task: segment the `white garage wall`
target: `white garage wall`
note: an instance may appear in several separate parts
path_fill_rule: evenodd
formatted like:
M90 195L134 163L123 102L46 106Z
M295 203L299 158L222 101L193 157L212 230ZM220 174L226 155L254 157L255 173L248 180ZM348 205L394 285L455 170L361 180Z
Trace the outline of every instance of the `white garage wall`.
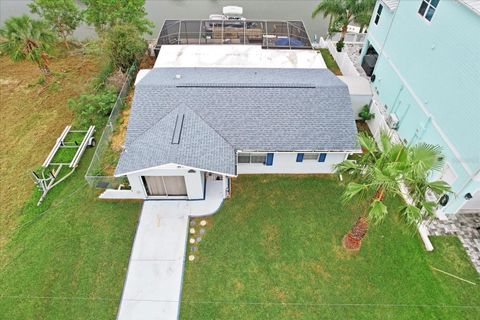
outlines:
M133 192L137 194L142 194L145 199L147 196L141 177L144 176L184 176L188 195L187 199L202 199L204 196L204 176L203 172L199 170L195 170L195 173L188 173L189 169L173 164L148 169L127 175ZM162 199L166 198L171 199L184 199L187 197L163 197L160 196L156 197L148 197L155 199L155 198Z
M297 153L274 153L274 157L272 166L268 166L256 163L250 164L239 163L237 166L237 173L241 174L298 174L333 173L333 165L341 162L346 159L347 153L327 153L326 162L320 162L313 160L305 160L302 162L296 162Z

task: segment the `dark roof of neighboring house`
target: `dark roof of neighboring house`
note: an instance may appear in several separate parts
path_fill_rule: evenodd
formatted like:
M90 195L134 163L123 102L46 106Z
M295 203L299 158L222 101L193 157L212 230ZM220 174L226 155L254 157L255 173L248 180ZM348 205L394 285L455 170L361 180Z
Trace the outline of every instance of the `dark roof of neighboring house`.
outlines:
M227 174L235 175L235 151L358 151L353 111L347 86L327 69L219 68L155 68L136 84L124 150L114 174L119 175L169 163L174 163ZM179 144L171 144L178 114L184 115L183 129L180 134Z

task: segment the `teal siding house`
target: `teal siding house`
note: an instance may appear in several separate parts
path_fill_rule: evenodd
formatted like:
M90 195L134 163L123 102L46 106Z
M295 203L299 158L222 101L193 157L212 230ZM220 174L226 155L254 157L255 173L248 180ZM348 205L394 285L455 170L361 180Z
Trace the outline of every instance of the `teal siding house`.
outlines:
M367 75L371 76L371 81L376 98L384 108L388 116L387 122L391 128L396 130L401 139L406 143L428 142L442 146L446 159L446 164L439 177L451 184L454 194L450 195L448 203L438 213L453 214L461 212L480 212L480 0L383 0L377 2L368 30L368 34L359 59Z

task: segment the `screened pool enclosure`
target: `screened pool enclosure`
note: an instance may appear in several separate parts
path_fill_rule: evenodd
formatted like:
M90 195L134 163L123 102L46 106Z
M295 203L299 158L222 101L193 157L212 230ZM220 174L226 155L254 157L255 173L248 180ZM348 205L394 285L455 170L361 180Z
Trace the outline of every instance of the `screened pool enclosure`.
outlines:
M312 49L311 44L302 21L276 21L254 20L166 20L160 32L155 50L157 55L162 45L185 44L191 45L198 44L260 44L263 48L282 49Z

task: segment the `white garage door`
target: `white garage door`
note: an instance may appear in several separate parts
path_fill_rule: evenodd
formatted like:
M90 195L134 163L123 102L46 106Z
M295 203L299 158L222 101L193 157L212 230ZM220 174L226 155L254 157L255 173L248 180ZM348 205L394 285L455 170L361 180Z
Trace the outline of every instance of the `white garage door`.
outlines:
M186 196L187 194L185 180L183 176L144 176L143 179L145 187L149 196Z

